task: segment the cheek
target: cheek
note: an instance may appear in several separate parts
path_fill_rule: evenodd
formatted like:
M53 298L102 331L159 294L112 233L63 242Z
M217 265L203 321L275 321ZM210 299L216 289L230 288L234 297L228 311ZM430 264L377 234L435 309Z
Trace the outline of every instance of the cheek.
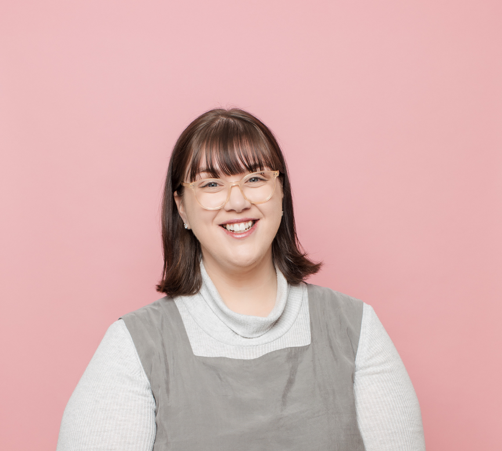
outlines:
M266 207L268 207L266 212L264 212L266 217L268 218L267 225L268 223L267 232L272 235L272 239L274 238L280 226L282 219L282 198L274 199L273 198L273 202Z
M207 232L209 226L212 225L215 216L215 212L210 211L202 209L195 200L191 199L186 203L186 209L187 217L190 223L193 232L199 240L204 237Z

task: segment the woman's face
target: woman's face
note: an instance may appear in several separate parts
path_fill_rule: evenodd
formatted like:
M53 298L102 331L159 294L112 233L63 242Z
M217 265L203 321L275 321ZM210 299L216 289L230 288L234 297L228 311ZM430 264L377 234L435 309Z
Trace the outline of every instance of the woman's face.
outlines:
M206 210L198 203L193 190L187 186L181 197L175 192L175 199L181 217L192 231L200 243L205 264L216 264L226 271L231 272L239 272L246 269L250 269L271 259L271 248L273 240L277 233L282 217L282 200L283 196L282 185L279 178L276 182L274 194L267 202L259 204L251 204L243 195L238 186L231 187L229 201L219 210ZM220 175L222 179L231 182L240 181L248 172L230 176ZM208 173L200 173L196 178L210 178ZM242 232L249 225L251 220L253 225L249 230ZM276 168L266 168L271 171Z

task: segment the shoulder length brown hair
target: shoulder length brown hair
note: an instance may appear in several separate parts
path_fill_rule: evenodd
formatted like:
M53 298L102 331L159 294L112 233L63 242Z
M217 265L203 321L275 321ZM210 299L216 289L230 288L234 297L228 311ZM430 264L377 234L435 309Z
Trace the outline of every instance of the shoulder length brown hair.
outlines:
M185 229L174 199L174 193L183 194L182 181L194 181L200 166L202 157L205 157L206 170L213 177L218 177L222 174L233 175L248 171L253 172L267 168L280 171L280 179L283 189L283 216L280 226L272 244L272 255L274 264L283 273L289 284L295 285L303 281L309 276L319 271L322 263L315 263L308 259L300 244L296 233L291 189L285 160L278 144L270 129L254 116L240 109L213 109L203 114L196 119L182 132L175 145L171 156L165 183L162 208L162 235L164 262L163 277L156 290L164 293L171 297L196 294L200 289L202 282L200 270L200 261L202 257L200 243L191 231Z

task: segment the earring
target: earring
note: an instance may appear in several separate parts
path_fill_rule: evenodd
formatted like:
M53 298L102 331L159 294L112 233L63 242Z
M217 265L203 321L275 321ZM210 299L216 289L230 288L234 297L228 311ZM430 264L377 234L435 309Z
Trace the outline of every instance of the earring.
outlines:
M184 224L184 228L187 229L188 229L188 226L185 222Z

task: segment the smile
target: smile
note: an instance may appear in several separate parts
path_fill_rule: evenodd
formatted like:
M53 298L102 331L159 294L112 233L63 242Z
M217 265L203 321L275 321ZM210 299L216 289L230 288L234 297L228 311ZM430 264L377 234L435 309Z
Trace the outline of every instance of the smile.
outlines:
M220 225L227 230L233 233L243 233L251 229L256 222L257 221L252 220L248 221L239 223L224 224Z

